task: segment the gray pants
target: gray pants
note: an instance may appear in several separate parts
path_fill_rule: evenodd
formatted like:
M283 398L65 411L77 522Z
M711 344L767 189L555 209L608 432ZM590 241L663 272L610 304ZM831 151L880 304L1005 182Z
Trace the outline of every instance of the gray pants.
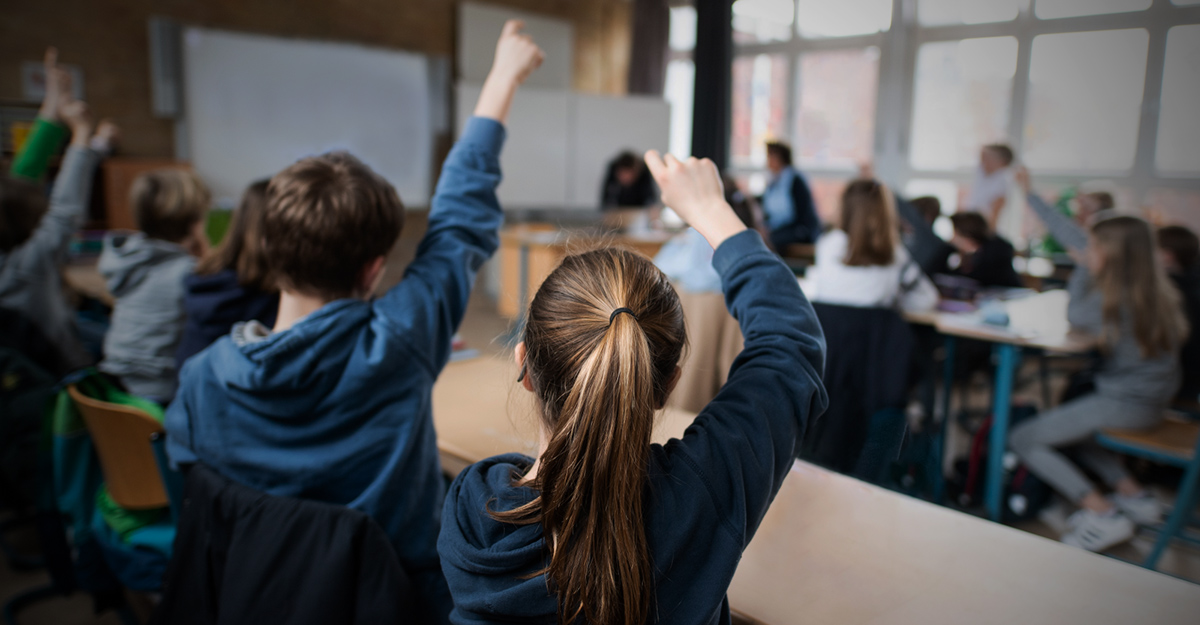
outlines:
M1128 476L1116 455L1098 446L1092 439L1097 432L1105 428L1128 429L1145 429L1157 425L1163 416L1162 408L1117 401L1092 394L1071 401L1019 425L1011 431L1010 446L1032 473L1046 482L1061 494L1076 504L1095 489L1085 476L1060 450L1071 447L1076 458L1112 486Z

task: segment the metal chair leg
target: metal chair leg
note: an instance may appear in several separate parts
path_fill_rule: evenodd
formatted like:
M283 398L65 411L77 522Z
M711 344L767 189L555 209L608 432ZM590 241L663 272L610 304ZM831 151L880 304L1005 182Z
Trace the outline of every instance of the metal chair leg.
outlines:
M1179 493L1176 498L1175 506L1168 518L1166 525L1160 534L1151 553L1143 564L1144 567L1152 570L1156 569L1158 561L1174 537L1182 531L1185 524L1191 517L1196 502L1198 486L1200 486L1200 439L1197 444L1193 458L1186 471L1184 479L1181 484Z

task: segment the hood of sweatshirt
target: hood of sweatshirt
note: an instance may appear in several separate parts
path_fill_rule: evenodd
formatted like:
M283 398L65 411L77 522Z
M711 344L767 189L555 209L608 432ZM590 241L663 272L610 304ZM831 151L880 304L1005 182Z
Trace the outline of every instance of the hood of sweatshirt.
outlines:
M549 593L544 575L523 579L547 565L544 539L540 524L520 526L497 521L482 510L505 511L521 506L536 497L536 491L530 488L513 486L514 476L530 467L534 460L519 454L505 454L471 465L456 479L446 497L438 546L443 569L455 601L455 622L495 622L492 617L517 618L517 622L554 622L558 600Z
M186 295L185 305L188 318L203 324L218 326L218 336L226 333L233 323L255 319L268 326L274 325L279 295L273 293L264 293L241 284L235 271L227 269L210 275L193 274L185 279Z
M151 238L140 232L120 232L109 235L98 262L98 270L105 279L110 291L117 299L135 289L146 281L151 271L166 261L189 256L187 251L178 244Z

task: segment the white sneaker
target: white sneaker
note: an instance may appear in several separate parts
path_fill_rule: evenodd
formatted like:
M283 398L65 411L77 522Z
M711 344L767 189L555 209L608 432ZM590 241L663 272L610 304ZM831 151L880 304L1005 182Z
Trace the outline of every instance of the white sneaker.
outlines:
M1099 552L1131 539L1135 533L1135 525L1131 520L1119 513L1103 515L1084 509L1072 515L1073 529L1062 537L1062 543L1094 552Z
M1163 523L1163 505L1151 494L1147 492L1139 496L1131 497L1115 494L1110 498L1123 514L1138 525L1157 525Z

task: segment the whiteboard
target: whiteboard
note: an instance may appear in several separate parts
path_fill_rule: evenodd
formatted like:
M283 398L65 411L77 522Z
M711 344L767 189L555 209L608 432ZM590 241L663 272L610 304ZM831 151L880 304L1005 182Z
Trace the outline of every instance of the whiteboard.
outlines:
M189 27L184 34L185 129L188 135L190 159L219 202L235 201L251 181L272 175L301 158L334 150L349 150L394 185L406 206L428 205L432 142L427 61L420 55L347 44L268 37Z
M594 208L598 206L602 186L609 162L625 149L640 155L651 148L664 153L669 150L670 118L670 105L661 98L647 97L621 97L575 94L571 140L573 153L571 183L567 202L572 206Z
M525 83L526 87L568 89L572 86L574 49L572 25L566 21L504 8L467 2L460 5L458 28L458 78L467 84L482 84L491 68L497 40L507 19L522 19L525 24L524 32L532 36L545 53L545 59L541 67L529 77Z
M567 203L569 167L568 141L569 119L572 93L565 91L529 88L523 85L518 91L514 99L507 124L507 137L501 156L502 181L497 192L503 207L510 208L562 208ZM457 130L459 135L473 111L482 87L471 85L459 85L457 92Z

